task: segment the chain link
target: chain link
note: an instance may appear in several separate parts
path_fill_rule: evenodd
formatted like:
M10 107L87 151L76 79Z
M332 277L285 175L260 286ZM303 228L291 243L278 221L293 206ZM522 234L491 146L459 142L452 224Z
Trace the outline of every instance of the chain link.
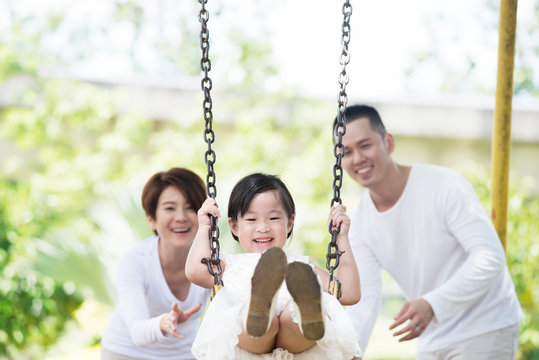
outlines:
M342 69L339 75L338 79L340 86L338 98L338 111L337 122L334 131L337 140L334 147L334 155L336 159L333 169L333 196L330 207L333 207L335 203L342 204L340 193L343 178L342 159L344 154L345 148L342 142L342 138L346 131L346 117L345 112L348 99L346 92L346 86L349 80L348 74L346 71L346 66L349 62L350 58L348 47L350 39L350 19L352 12L352 7L349 0L345 0L342 8L343 18L341 43L342 47L342 52L340 58L340 62ZM331 240L329 244L326 259L326 267L330 274L330 283L334 277L334 270L338 267L340 258L343 252L338 250L337 237L340 231L340 227L333 231L331 222L328 228L331 235ZM332 260L336 263L331 264Z
M208 196L215 199L216 195L216 188L215 184L216 178L213 166L216 160L216 155L211 146L214 142L215 138L215 134L212 128L213 121L211 92L212 86L212 82L208 74L211 69L211 62L209 58L209 33L207 25L209 18L209 14L205 7L207 0L199 0L201 7L199 15L199 20L201 24L200 41L200 46L202 53L200 65L204 75L201 82L201 87L204 95L203 106L203 114L205 122L204 136L204 140L207 144L207 151L205 152L204 159L207 166L206 188ZM210 222L209 237L210 241L211 257L202 259L202 263L206 264L210 273L214 278L215 285L224 285L221 280L222 270L219 255L220 248L219 241L219 229L217 225L217 219L210 215Z
M350 19L352 11L350 0L346 0L342 8L343 18L341 44L343 49L339 60L342 67L339 77L340 88L338 98L338 118L335 130L337 141L334 148L334 154L336 161L333 170L334 179L333 184L333 198L331 202L331 207L336 203L342 204L340 197L340 190L342 185L343 171L341 166L344 149L342 138L346 130L346 124L345 113L347 102L346 86L349 80L346 70L346 66L349 62L350 58L348 50L348 46L350 39ZM208 171L206 184L208 196L216 198L215 173L213 167L217 157L211 146L215 139L215 134L212 128L213 119L211 94L212 82L208 75L211 68L211 62L209 58L209 32L207 26L209 14L205 7L207 0L199 0L201 7L199 18L201 24L200 45L202 51L201 66L204 76L201 82L201 87L204 95L203 106L203 113L205 122L204 139L208 146L205 156L205 161ZM209 272L214 278L214 283L222 285L220 278L222 271L219 256L219 230L215 216L210 216L211 225L209 232L211 257L202 260L208 267ZM332 224L329 224L329 231L332 237L328 249L326 266L330 273L330 280L333 280L333 274L339 263L341 253L338 249L336 239L340 229L332 230ZM335 265L330 263L335 259ZM213 269L215 265L217 272Z

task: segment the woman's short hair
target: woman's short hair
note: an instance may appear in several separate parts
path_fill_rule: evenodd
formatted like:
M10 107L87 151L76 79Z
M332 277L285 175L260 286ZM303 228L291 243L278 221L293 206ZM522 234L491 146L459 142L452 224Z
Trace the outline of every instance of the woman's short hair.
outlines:
M155 220L158 201L161 194L168 186L173 186L179 190L190 204L197 212L207 197L203 180L196 174L188 169L175 167L165 171L155 173L146 183L143 189L141 198L143 208L146 214Z

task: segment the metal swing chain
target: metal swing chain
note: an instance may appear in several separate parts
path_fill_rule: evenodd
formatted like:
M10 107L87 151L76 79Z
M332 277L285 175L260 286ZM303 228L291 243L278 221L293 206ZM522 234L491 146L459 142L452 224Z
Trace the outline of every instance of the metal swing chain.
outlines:
M207 0L199 0L201 7L199 15L199 20L201 24L200 43L202 54L200 65L204 75L201 82L201 87L204 95L203 106L203 114L205 122L204 139L208 146L205 155L205 161L208 173L206 179L206 186L208 195L215 200L216 194L216 189L215 182L216 178L213 166L216 159L216 155L211 146L215 139L215 134L212 128L213 117L212 110L212 101L210 93L212 86L212 82L208 75L211 68L211 62L209 58L209 32L207 26L207 22L209 18L209 14L205 7ZM210 273L214 278L214 286L212 290L211 298L213 298L218 290L224 285L221 279L222 271L219 255L220 246L219 243L219 229L217 225L217 219L210 215L210 222L209 237L210 241L211 257L202 259L202 263L206 264ZM213 268L217 267L217 273Z
M342 204L340 193L343 178L342 159L344 154L345 148L342 142L342 138L346 131L346 117L345 112L348 99L346 92L346 86L349 80L349 77L346 71L346 66L349 62L350 58L348 47L351 35L350 30L350 20L352 12L352 8L349 0L345 0L342 8L343 18L341 43L342 47L342 52L340 58L340 64L343 66L338 79L340 86L340 90L338 96L338 111L337 122L334 130L334 134L337 138L334 148L334 154L336 161L333 170L334 179L333 182L333 198L330 206L333 207L335 203ZM332 221L329 225L329 232L331 235L331 240L328 245L328 249L326 257L326 267L330 274L330 279L329 292L339 299L341 292L340 283L334 279L334 271L338 268L340 257L343 252L338 250L337 237L340 231L340 227L332 231ZM330 262L335 261L333 265Z

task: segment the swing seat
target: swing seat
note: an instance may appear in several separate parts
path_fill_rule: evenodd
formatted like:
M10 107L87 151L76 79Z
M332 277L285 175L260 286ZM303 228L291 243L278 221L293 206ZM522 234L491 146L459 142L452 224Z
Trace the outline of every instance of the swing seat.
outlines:
M329 288L328 293L332 295L336 298L338 299L340 298L342 293L341 290L341 284L339 280L335 279L333 279L329 284Z
M211 289L210 297L210 301L212 301L215 296L216 296L217 292L221 290L223 287L222 283L218 284L214 284Z

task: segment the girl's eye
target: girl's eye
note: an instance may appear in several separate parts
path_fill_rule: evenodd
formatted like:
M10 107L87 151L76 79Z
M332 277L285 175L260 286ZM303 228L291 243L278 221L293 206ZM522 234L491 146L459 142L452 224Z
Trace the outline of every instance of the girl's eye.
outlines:
M277 217L271 217L270 220L278 220L281 218Z
M176 209L173 207L166 207L165 210L169 211L173 211Z
M366 149L370 147L372 145L370 144L365 144L361 147L364 149Z
M248 218L245 220L251 222L254 221L256 220L253 218Z

